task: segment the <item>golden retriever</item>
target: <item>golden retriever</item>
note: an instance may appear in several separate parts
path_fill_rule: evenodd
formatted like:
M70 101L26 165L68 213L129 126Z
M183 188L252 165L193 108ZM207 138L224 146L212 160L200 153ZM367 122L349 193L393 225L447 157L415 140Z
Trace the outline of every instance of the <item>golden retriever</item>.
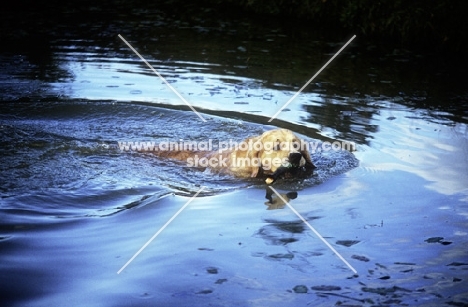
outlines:
M201 167L207 167L215 171L232 174L237 177L267 177L267 183L271 183L278 178L282 176L310 175L315 167L306 146L303 146L304 142L291 131L286 129L275 129L263 133L262 135L249 138L241 142L222 147L214 151L200 151L190 150L166 151L158 152L157 155L163 157L186 161L188 166Z

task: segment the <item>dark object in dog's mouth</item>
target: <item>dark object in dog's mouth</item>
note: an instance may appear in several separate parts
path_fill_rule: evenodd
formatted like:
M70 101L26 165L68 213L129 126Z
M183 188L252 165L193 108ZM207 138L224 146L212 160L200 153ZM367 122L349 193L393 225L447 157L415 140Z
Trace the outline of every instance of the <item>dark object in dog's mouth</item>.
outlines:
M306 162L305 164L301 165L303 157L300 152L291 152L288 157L288 162L279 167L273 174L269 175L265 181L267 184L271 184L275 182L278 178L283 177L304 178L312 174L314 169L316 168L315 165Z

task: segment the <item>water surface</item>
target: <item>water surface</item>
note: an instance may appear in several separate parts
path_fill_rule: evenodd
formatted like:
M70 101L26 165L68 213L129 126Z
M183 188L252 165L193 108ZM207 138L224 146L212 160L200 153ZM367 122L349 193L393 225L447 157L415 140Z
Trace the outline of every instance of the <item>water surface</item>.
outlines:
M433 55L416 54L398 48L388 53L357 38L329 67L270 124L267 120L352 36L352 32L326 38L303 33L299 38L280 26L264 27L245 20L224 21L180 20L156 10L131 10L117 18L97 18L99 11L82 20L73 9L55 17L55 31L30 41L33 25L25 21L26 32L9 31L16 46L1 49L0 157L0 201L1 297L10 306L96 305L101 306L209 306L388 305L467 306L468 160L466 90L456 68L431 63ZM308 140L355 142L356 152L316 152L311 156L319 168L310 179L282 181L274 185L280 192L297 191L298 197L290 202L359 273L356 277L289 209L267 210L264 183L255 179L243 180L190 167L180 162L155 158L151 153L120 150L118 141L239 140L278 127L289 128ZM116 35L122 34L208 122L202 122ZM185 210L120 273L116 273L202 186L204 190ZM27 16L49 29L51 21L31 11Z

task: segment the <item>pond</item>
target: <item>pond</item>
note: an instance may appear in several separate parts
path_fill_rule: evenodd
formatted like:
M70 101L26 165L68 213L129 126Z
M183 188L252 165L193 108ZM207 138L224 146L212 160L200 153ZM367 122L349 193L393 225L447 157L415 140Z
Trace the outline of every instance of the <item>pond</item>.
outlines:
M64 5L59 12L47 7L9 15L2 13L5 21L4 44L0 54L0 141L2 146L0 168L0 247L1 297L6 306L55 306L59 305L138 306L373 306L468 306L468 176L467 93L462 67L438 56L394 48L388 49L366 42L365 37L355 37L306 88L300 89L353 37L354 33L317 33L244 18L178 18L156 8L120 7L77 9ZM272 186L280 193L296 192L287 205L265 206L267 186L262 179L243 179L159 157L147 151L124 149L122 144L198 141L214 142L239 141L275 128L288 128L304 139L321 145L310 153L317 168L309 178L280 180ZM352 144L351 150L324 150L323 144Z

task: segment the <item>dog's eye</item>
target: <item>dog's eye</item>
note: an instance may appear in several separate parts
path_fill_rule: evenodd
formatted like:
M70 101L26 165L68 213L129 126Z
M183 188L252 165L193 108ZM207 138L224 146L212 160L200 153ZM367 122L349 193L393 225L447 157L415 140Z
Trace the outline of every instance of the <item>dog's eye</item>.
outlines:
M277 151L281 150L281 146L280 143L281 143L279 139L278 138L274 144L273 150Z
M300 151L301 147L300 149L300 143L298 142L293 142L292 145L292 149L299 151Z

